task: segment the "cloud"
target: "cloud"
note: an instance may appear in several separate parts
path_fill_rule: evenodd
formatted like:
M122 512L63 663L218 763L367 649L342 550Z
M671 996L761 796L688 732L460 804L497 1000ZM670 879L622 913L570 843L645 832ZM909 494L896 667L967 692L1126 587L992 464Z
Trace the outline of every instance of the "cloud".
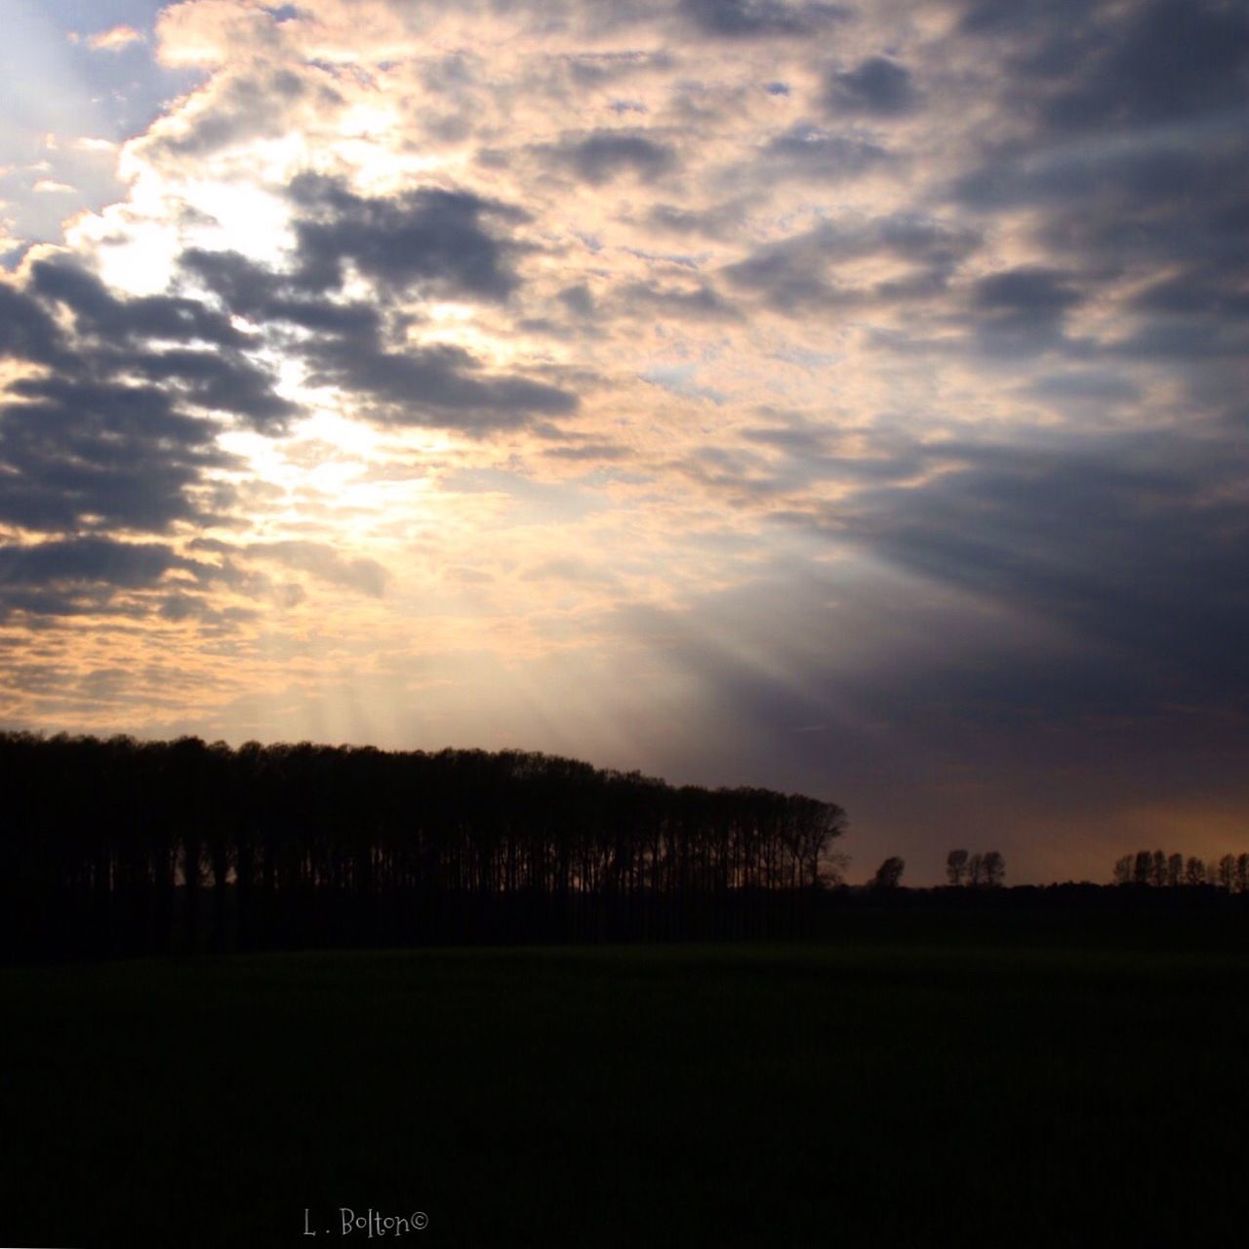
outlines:
M190 549L214 553L229 561L268 562L307 573L330 585L344 587L373 598L381 598L391 577L384 566L377 561L366 557L345 557L329 544L305 540L287 540L272 542L229 543L210 539L197 539L190 544Z
M313 333L288 347L306 360L312 385L333 385L352 397L370 401L363 414L384 424L453 427L478 437L493 430L522 427L537 415L567 415L579 407L576 395L562 387L511 373L485 371L473 353L458 345L429 343L387 347L385 325L379 310L359 303L339 304L307 273L308 251L299 251L296 272L288 274L264 268L235 253L212 253L194 249L184 254L183 263L236 313L269 321L286 321ZM441 268L462 284L468 281L459 267L471 263L467 256L442 249L453 247L458 227L436 247L427 237L408 256L408 264L418 264L417 251L427 258L426 269ZM388 280L399 283L404 262L400 260ZM370 243L381 264L382 254L376 235Z
M79 715L114 697L126 666L135 706L170 706L142 663L119 665L113 615L129 652L218 673L178 715L253 735L331 731L560 744L679 776L822 789L849 806L867 844L922 856L967 818L1040 828L1064 794L1072 855L1103 815L1172 774L1175 787L1240 783L1245 713L1244 623L1249 236L1246 15L1227 2L954 0L920 12L771 0L545 0L429 5L197 0L161 14L160 56L204 73L163 91L169 114L139 134L95 85L132 188L124 202L70 223L63 248L31 251L0 282L0 547L48 551L8 558L8 643L58 630ZM66 205L37 181L89 185L57 156L73 143L58 121L54 146L0 152L4 199ZM166 548L170 564L121 552L114 579L70 576L69 543ZM145 59L92 56L57 43L98 75ZM6 715L48 719L53 704L23 693Z
M107 30L88 36L86 40L86 45L94 51L119 52L134 44L145 42L143 34L130 25L117 25Z
M761 246L744 258L725 267L723 276L735 287L758 294L776 311L798 313L813 306L842 307L858 303L901 301L940 294L961 264L980 247L981 235L974 227L910 213L820 224L811 229ZM862 269L855 269L853 281L837 282L837 271L877 257L891 265L876 278L863 279ZM899 261L908 267L900 273L896 267Z
M645 310L647 315L667 317L674 321L723 320L737 320L741 314L717 291L705 281L692 285L661 285L639 282L626 285L618 293L619 300L626 309Z
M858 178L890 161L890 153L872 138L863 135L835 132L804 122L799 122L783 133L769 140L760 151L763 175L769 179L793 179L826 182L838 182Z
M205 506L196 489L207 469L228 467L232 460L214 446L217 430L207 422L178 413L170 397L154 387L54 378L24 380L10 385L10 394L21 400L0 406L0 520L30 530L119 529L163 533L178 520L207 520Z
M352 194L340 180L304 173L291 182L290 195L300 214L295 222L297 262L296 286L317 294L338 289L344 280L343 263L350 261L360 273L388 292L416 288L426 296L494 300L503 300L518 286L512 263L515 248L486 225L512 223L524 218L517 209L467 193L420 187L391 199L369 199Z
M789 38L811 35L848 16L847 10L841 6L824 3L788 2L784 0L679 0L680 11L703 33L730 39Z
M1232 706L1249 715L1249 664L1239 637L1249 606L1249 522L1234 493L1249 469L1243 442L1226 438L1193 444L1181 435L1135 433L998 445L963 443L943 449L960 466L921 486L866 491L837 513L837 531L867 545L874 554L938 582L989 598L1065 627L1104 664L1124 665L1136 687L1134 700Z
M47 365L61 363L67 360L67 350L59 330L49 313L38 302L9 283L0 281L0 356Z
M576 395L559 387L511 374L482 375L478 361L465 349L445 344L409 348L401 352L361 349L358 343L328 339L307 346L314 384L334 384L353 394L379 400L382 406L371 410L370 416L389 423L455 428L474 435L523 426L537 415L556 416L574 413L579 405Z
M1068 311L1080 304L1082 297L1071 285L1069 275L1041 268L1019 268L982 278L974 284L971 294L972 316L981 348L990 354L1004 356L1027 355L1058 345L1063 337L1063 321Z
M106 610L118 595L132 590L147 590L161 583L171 571L195 566L177 555L170 547L162 544L121 542L106 538L86 537L20 545L0 545L0 620L18 612L47 616L70 615Z
M629 173L644 182L653 181L674 167L676 160L673 148L641 133L624 131L597 131L586 135L566 137L550 149L547 156L557 164L567 168L583 181L597 186Z
M271 373L248 359L242 348L250 344L226 316L193 299L170 296L152 296L123 299L112 294L98 277L71 263L40 260L31 265L28 290L46 304L57 304L73 313L77 355L74 364L62 367L96 377L105 372L173 384L181 401L223 413L261 429L278 429L297 412L296 406L276 393ZM160 347L161 342L193 346Z
M886 57L875 56L860 62L853 70L834 70L827 75L824 98L826 107L833 114L864 114L876 117L902 116L916 107L917 99L910 72L906 67Z
M226 318L197 301L164 296L152 296L126 299L113 294L100 278L71 260L40 260L31 265L29 291L43 301L59 304L73 313L77 333L108 345L139 340L199 341L221 347L242 345L245 340Z

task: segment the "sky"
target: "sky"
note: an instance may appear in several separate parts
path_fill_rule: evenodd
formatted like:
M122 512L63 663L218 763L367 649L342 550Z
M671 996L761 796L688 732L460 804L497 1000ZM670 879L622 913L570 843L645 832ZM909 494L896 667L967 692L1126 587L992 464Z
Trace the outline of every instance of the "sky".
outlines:
M542 750L685 782L798 790L845 806L852 880L899 853L911 884L939 880L948 849L1001 850L1012 882L1108 878L1118 855L1149 846L1212 857L1249 846L1249 10L1215 0L914 0L855 5L804 0L309 0L281 5L245 0L0 0L0 726L48 731Z

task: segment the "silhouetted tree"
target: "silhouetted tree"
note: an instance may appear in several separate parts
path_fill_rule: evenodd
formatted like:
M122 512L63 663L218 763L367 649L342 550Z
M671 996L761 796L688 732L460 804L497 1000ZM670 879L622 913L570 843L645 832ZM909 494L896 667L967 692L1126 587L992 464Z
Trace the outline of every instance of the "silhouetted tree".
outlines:
M1183 881L1184 861L1182 854L1173 852L1168 858L1167 873L1167 883L1169 887L1174 888L1179 887Z
M983 881L983 857L978 851L970 855L967 866L967 883L971 886L979 886Z
M963 849L950 850L947 856L946 864L947 880L952 887L960 887L963 883L964 876L966 872L969 855L967 850Z
M1147 851L1141 850L1135 856L1133 871L1133 883L1144 886L1150 885L1153 867L1152 855Z
M1165 886L1167 881L1167 857L1164 851L1160 849L1153 852L1150 874L1150 884L1160 888Z
M1122 886L1131 883L1132 878L1133 858L1132 854L1126 854L1116 860L1113 871L1113 883Z
M1234 890L1236 882L1236 859L1232 854L1228 853L1220 857L1217 866L1217 879L1219 887L1229 893Z
M1003 885L1005 870L1004 858L1000 852L990 851L984 854L982 861L982 869L985 886L996 887Z
M896 856L891 856L884 860L876 872L872 882L872 887L880 889L889 889L898 887L904 871L905 864L903 859Z
M10 951L165 949L523 937L763 932L769 924L791 923L820 886L836 880L846 859L834 849L847 824L837 804L759 789L674 788L657 779L596 769L579 761L514 751L385 752L370 748L250 743L238 750L188 737L169 743L0 733L0 771L7 791L0 843L9 871L0 874L0 930Z
M1204 862L1196 856L1191 856L1186 860L1185 873L1185 883L1190 886L1199 886L1206 882L1206 868Z

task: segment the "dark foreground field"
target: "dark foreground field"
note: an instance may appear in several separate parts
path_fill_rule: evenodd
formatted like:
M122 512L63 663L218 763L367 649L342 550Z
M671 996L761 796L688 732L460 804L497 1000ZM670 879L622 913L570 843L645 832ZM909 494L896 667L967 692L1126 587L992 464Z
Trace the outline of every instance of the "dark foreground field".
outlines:
M195 961L148 961L0 971L5 1023L0 1048L0 1243L7 1245L328 1245L365 1243L367 1229L342 1238L339 1207L430 1220L399 1243L462 1245L1217 1244L1243 1234L1249 1112L1249 956L1217 948L1015 939L1005 943L911 931L905 938L858 934L839 944L292 954Z

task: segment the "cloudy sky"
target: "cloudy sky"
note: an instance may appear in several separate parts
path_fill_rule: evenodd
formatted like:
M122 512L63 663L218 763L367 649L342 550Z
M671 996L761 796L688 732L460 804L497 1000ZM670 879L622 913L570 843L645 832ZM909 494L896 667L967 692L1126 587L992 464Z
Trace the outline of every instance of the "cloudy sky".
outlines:
M250 0L0 0L0 724L47 730L365 742L391 747L522 746L692 782L800 789L848 808L854 879L899 852L914 883L936 879L949 847L1003 850L1011 880L1107 879L1115 856L1148 844L1211 856L1249 844L1249 11L1217 0L946 0L841 4L799 0L306 0L281 6Z

